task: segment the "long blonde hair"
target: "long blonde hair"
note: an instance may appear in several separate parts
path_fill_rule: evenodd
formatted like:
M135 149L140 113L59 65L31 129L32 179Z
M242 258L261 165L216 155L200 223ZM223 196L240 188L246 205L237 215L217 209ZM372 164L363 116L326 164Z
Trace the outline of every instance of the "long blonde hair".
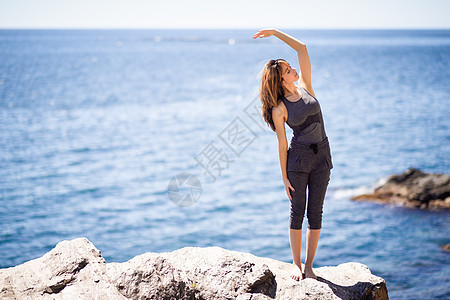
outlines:
M281 99L285 94L282 84L283 79L282 74L281 64L286 64L288 67L288 63L283 59L277 59L275 60L271 60L267 63L262 71L260 86L260 95L262 115L265 121L272 130L275 131L275 126L272 117L272 107L277 106Z

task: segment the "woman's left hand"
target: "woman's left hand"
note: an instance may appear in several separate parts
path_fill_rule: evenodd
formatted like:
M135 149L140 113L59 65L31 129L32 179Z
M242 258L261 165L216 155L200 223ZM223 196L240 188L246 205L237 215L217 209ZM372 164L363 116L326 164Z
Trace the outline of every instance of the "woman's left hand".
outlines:
M275 33L275 29L262 29L253 35L253 39L260 38L262 38L271 36Z

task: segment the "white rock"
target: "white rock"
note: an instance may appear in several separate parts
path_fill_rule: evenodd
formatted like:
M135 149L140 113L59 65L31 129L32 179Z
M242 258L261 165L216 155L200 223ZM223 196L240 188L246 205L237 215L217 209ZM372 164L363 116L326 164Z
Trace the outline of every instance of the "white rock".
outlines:
M172 252L158 253L145 253L123 263L106 263L98 250L86 237L58 243L55 248L41 257L11 268L0 269L0 297L6 299L237 299L241 300L276 299L388 299L386 285L383 279L372 274L365 265L358 263L346 263L333 267L325 267L314 269L319 280L309 279L294 281L289 275L292 264L271 259L258 257L251 254L228 250L218 247L186 247Z

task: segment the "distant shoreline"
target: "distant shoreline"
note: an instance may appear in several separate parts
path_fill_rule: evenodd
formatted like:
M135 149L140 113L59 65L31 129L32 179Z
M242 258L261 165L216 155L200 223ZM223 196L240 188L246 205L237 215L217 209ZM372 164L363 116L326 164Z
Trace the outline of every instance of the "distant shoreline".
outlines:
M30 31L34 30L39 31L57 31L62 30L85 31L97 30L112 31L122 30L125 31L130 31L165 30L170 31L174 30L183 31L190 31L194 30L199 31L231 31L229 30L242 31L254 30L257 28L194 28L196 27L188 28L121 28L33 28L26 27L22 28L0 28L0 31L11 31L15 30L20 31ZM284 30L319 31L372 31L370 32L381 31L379 32L388 31L390 32L399 31L450 31L450 28L280 28Z

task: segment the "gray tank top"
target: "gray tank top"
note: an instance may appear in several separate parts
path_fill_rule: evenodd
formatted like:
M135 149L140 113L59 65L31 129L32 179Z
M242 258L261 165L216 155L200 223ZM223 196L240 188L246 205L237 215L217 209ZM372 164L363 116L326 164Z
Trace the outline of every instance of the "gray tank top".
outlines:
M287 123L289 127L293 129L293 139L301 143L309 144L318 143L327 138L324 127L324 124L321 109L318 100L302 87L299 87L302 97L297 102L292 102L283 97L282 100L287 108L288 114Z

